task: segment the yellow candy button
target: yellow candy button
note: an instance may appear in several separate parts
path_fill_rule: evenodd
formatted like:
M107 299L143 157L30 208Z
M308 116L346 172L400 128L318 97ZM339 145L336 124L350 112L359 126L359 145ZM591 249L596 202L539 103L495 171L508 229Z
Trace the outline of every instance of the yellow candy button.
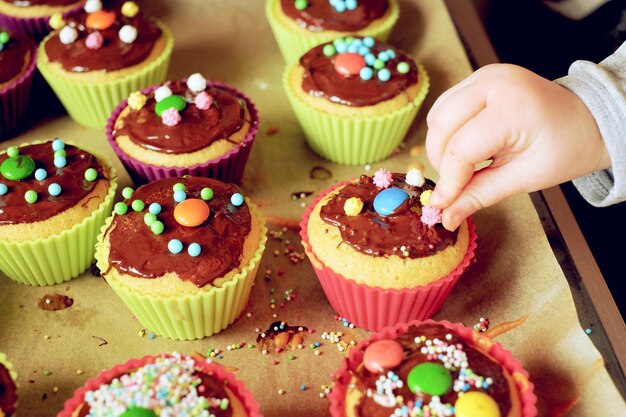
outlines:
M455 415L458 417L500 417L500 411L497 403L492 397L482 392L474 391L466 393L457 400L455 404Z

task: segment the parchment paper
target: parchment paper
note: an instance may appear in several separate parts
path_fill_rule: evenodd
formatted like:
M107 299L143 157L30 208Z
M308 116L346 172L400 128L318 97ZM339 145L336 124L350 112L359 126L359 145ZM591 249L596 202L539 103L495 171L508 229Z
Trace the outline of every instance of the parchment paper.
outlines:
M246 382L261 404L264 415L273 417L291 415L326 416L328 401L319 397L321 384L329 385L330 375L345 354L321 337L322 332L342 331L346 342L367 337L368 332L344 327L330 308L307 260L293 265L283 251L291 245L297 254L302 250L295 230L288 230L279 240L272 237L246 313L229 328L214 337L192 342L171 341L160 337L139 336L143 329L104 281L90 274L56 287L40 288L24 287L0 276L0 351L6 352L19 374L20 416L47 417L56 415L63 403L80 384L101 370L132 358L161 352L206 353L209 348L224 350L220 363L236 369L236 376ZM383 167L403 171L412 163L425 164L427 174L436 179L436 174L428 165L424 152L418 152L426 134L425 114L438 95L471 73L471 68L442 0L401 1L401 19L390 41L415 55L430 73L432 87L425 104L404 145L396 156L370 167L343 167L319 159L307 146L280 85L283 62L266 21L261 0L216 1L194 0L171 2L152 0L142 6L168 23L176 39L169 78L181 78L198 71L241 89L257 103L261 117L261 129L246 170L243 191L261 206L270 219L285 225L298 222L308 198L292 200L291 193L305 191L319 192L335 182ZM524 194L482 211L474 216L479 236L476 264L469 269L435 317L471 326L484 316L494 325L518 320L522 323L496 338L525 364L536 387L541 416L626 416L626 406L604 367L603 360L579 324L568 284L553 254L529 197ZM103 132L79 127L66 116L45 119L18 137L2 143L2 148L32 140L59 137L79 142L110 157L120 173L122 187L131 183L112 151L107 148ZM276 320L316 329L308 338L305 349L293 352L295 359L289 360L288 353L261 355L255 347L228 351L226 347L235 343L255 344L257 332ZM74 299L74 306L54 313L37 308L38 299L49 293L67 294ZM320 165L333 172L330 180L310 180L309 169ZM282 307L269 308L272 296L279 300L287 289L293 289L297 297ZM319 357L307 345L320 340ZM271 269L271 281L265 279L265 269ZM272 231L281 231L281 226L269 225ZM48 106L38 94L39 105Z

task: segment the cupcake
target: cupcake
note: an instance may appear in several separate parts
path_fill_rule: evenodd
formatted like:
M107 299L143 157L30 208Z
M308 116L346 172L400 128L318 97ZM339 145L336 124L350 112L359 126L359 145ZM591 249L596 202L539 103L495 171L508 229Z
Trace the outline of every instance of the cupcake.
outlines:
M221 331L237 318L246 305L266 242L266 229L260 211L242 196L237 186L212 179L197 177L160 179L142 186L135 191L128 187L122 191L126 201L117 203L114 214L103 227L96 250L97 265L110 286L122 299L142 325L154 333L173 339L199 339Z
M22 34L38 42L51 31L51 27L49 21L52 16L57 16L60 18L67 17L81 10L85 4L85 0L0 0L0 27L5 27L12 31ZM93 4L93 0L89 1Z
M473 258L476 236L473 225L469 219L452 233L441 225L441 211L428 205L428 200L434 186L433 182L424 178L420 171L412 170L405 175L381 169L372 177L363 175L357 180L343 182L324 192L306 209L300 232L304 247L332 307L343 317L358 326L370 330L379 330L386 326L415 319L428 319L436 312Z
M50 285L64 282L81 274L92 264L94 257L94 247L99 229L111 211L117 183L115 171L106 161L82 149L57 140L13 147L0 155L0 265L0 269L6 276L20 283L32 285Z
M36 61L36 45L30 39L8 32L0 30L0 139L7 137L19 124L26 113Z
M484 335L462 325L429 320L423 322L415 321L384 330L359 344L342 363L329 397L331 416L336 417L413 416L506 417L535 417L537 413L534 388L521 364L504 348Z
M297 64L287 67L283 76L283 85L296 116L304 131L307 142L314 151L324 158L337 163L352 165L359 165L377 162L390 156L404 138L429 89L429 81L426 71L406 54L389 45L369 37L363 38L350 36L317 46L305 53Z
M313 47L336 38L353 34L372 37L381 40L386 40L389 36L399 17L399 7L396 0L267 0L265 9L266 15L282 54L287 64L291 64L297 62L301 55Z
M104 371L97 376L87 381L84 386L76 390L73 396L65 402L64 408L56 417L108 417L112 416L133 417L181 416L194 417L262 417L259 406L246 386L221 366L197 355L190 356L174 353L170 355L147 356L140 359L134 359Z
M5 353L0 353L0 417L10 417L15 414L17 402L17 387L15 381L17 377L15 373L12 369L12 365L7 359Z
M171 81L133 93L114 110L106 126L108 141L133 178L140 183L168 177L180 177L187 175L215 178L225 182L241 183L244 170L259 124L256 108L246 96L229 86L216 82L207 81L200 73L194 73L187 80Z
M48 35L39 46L38 68L73 119L82 125L93 128L103 128L112 110L133 91L165 80L173 45L172 36L163 24L140 13L135 2L125 2L122 6L107 10L97 1L85 4L85 11L70 18L61 24L61 28Z

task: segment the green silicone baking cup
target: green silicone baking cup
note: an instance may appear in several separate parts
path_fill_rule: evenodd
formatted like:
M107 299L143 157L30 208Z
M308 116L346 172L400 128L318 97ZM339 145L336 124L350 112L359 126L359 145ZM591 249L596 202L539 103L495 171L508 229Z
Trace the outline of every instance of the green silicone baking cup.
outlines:
M89 150L107 170L109 174L109 190L99 207L88 216L71 228L48 237L16 242L0 239L0 270L9 278L19 283L36 286L41 286L59 284L76 277L81 274L90 267L94 260L95 244L100 228L112 211L112 207L117 184L116 170L102 158ZM66 141L67 144L76 145Z
M318 32L312 32L291 27L281 21L278 15L280 11L280 0L267 0L265 6L265 12L271 28L280 50L286 63L291 64L297 62L301 56L314 46L333 40L339 36L353 34L364 36L370 36L378 40L386 41L390 34L399 17L400 10L396 0L390 0L389 4L391 9L389 16L380 24L370 28L367 27L357 31L351 32L326 31Z
M90 128L101 129L105 127L107 120L114 108L132 93L150 85L161 83L166 80L173 46L173 38L169 30L165 25L157 23L166 38L166 44L162 53L150 63L131 73L119 79L107 80L105 75L103 80L98 82L88 81L83 82L72 79L66 78L57 70L53 70L48 62L44 62L43 58L38 60L37 67L53 90L73 120L80 124ZM45 43L54 34L50 34L41 42L38 52L39 57L46 56L45 49Z
M247 303L267 240L267 231L261 212L253 205L248 202L248 206L258 219L260 227L260 238L256 251L248 264L230 280L217 287L203 288L193 295L177 296L163 296L144 294L129 289L111 276L118 273L114 268L109 269L108 260L103 252L101 243L105 232L111 223L113 216L108 219L102 229L96 247L97 264L108 283L144 327L158 335L177 340L187 340L200 339L217 333L229 326L241 314Z
M308 144L315 152L324 158L337 163L349 165L358 165L374 163L390 156L403 140L426 96L429 89L429 77L423 66L418 65L418 78L421 87L413 101L395 111L379 116L370 117L348 116L336 115L314 107L307 103L297 96L290 79L290 75L296 66L287 67L283 75L283 85L295 114L304 132Z

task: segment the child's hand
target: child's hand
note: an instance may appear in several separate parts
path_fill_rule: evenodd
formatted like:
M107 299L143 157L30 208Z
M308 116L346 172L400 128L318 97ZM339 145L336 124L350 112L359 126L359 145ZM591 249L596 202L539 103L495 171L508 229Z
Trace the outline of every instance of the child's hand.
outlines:
M426 148L429 160L441 176L430 198L430 204L443 210L443 225L452 231L469 215L514 194L539 190L609 167L611 163L594 118L579 98L572 92L523 68L511 65L499 64L484 67L440 96L427 116L428 130ZM493 160L487 168L474 172L475 164Z

